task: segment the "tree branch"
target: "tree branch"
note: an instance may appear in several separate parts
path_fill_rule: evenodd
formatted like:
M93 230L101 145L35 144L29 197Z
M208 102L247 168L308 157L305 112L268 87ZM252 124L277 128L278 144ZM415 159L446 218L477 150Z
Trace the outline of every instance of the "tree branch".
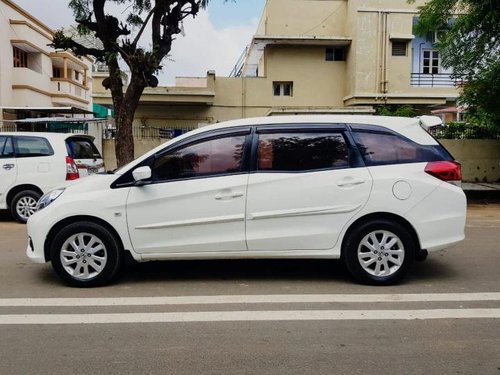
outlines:
M150 19L153 16L155 9L154 7L149 13L144 21L142 26L133 42L132 41L132 46L134 46L135 47L140 39Z

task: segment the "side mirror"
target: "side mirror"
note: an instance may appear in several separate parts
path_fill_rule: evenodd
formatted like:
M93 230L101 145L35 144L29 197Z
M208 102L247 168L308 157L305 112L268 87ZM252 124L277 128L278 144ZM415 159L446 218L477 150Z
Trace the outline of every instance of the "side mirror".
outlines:
M134 179L137 183L144 183L144 182L152 177L152 172L150 167L148 166L143 166L136 169L132 172L132 175Z

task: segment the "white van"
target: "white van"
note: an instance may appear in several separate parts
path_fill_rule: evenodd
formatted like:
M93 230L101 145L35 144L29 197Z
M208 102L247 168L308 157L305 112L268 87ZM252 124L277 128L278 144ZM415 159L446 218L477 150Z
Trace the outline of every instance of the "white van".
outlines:
M44 193L68 180L74 180L87 175L99 172L105 172L102 157L93 143L94 137L88 135L26 132L5 132L0 134L0 209L10 209L14 219L24 223L35 211L37 202Z
M50 192L40 199L37 212L28 221L28 257L35 262L51 262L56 273L70 285L85 287L106 284L116 275L127 251L136 261L184 259L271 258L342 258L354 278L360 282L382 285L398 282L408 271L414 260L424 260L428 252L446 248L463 240L466 214L466 199L461 187L461 167L446 150L422 128L441 121L437 118L412 118L365 116L278 116L234 121L203 127L171 140L111 174L96 175Z

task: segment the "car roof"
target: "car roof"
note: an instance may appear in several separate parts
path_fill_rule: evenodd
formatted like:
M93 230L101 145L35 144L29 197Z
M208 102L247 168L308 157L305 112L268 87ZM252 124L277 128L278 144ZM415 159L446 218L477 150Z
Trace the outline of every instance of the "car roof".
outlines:
M89 135L84 134L70 133L65 133L43 132L0 132L0 136L22 136L43 137L53 139L62 139L64 140L73 137L87 138L93 141L94 137Z
M309 124L313 123L322 124L337 123L360 124L377 125L384 126L393 130L412 124L418 124L420 119L416 118L383 116L359 115L287 115L285 116L261 117L248 118L236 120L232 120L221 123L210 125L215 128L219 127L222 128L249 125L271 125L294 124ZM208 128L209 126L203 127Z
M357 124L381 126L401 134L419 143L426 144L435 142L421 126L423 121L417 117L410 118L406 117L359 115L291 115L286 116L258 117L233 120L205 126L191 131L173 139L178 141L193 135L202 133L213 130L229 129L234 127L267 125L285 125L302 124L306 125L323 124ZM426 116L426 117L438 120L440 123L440 119L434 116Z

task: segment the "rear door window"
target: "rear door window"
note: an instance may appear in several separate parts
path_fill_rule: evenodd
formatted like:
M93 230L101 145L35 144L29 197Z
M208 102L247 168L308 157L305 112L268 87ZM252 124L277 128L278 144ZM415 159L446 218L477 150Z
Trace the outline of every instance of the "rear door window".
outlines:
M420 145L402 136L395 134L382 133L359 131L354 131L352 134L358 148L367 166L410 163L449 160L453 159L449 153L440 145Z
M100 159L101 156L98 150L91 140L84 138L71 137L66 140L66 143L69 156L74 159Z
M46 138L41 137L23 136L13 136L14 144L14 149L16 157L20 158L25 157L38 157L49 156L55 154L49 142Z
M349 151L345 139L341 133L291 133L282 132L270 134L259 134L257 170L262 171L297 172L329 169L336 168L344 168L349 166Z

